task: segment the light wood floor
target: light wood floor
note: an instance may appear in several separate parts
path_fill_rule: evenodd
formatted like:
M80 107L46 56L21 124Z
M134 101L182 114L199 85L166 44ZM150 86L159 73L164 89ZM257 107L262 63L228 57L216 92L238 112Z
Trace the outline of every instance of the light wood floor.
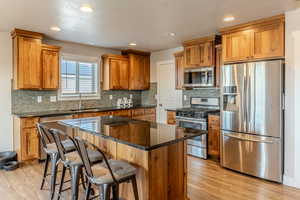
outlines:
M188 157L188 192L190 200L300 200L300 190L293 188L247 176L221 168L218 164L213 161L207 161L191 157ZM30 165L26 165L12 172L8 172L0 171L0 200L46 200L49 198L47 190L41 191L39 190L41 174L43 168L41 164L35 163L31 163ZM68 199L69 193L65 193L65 197L61 199Z

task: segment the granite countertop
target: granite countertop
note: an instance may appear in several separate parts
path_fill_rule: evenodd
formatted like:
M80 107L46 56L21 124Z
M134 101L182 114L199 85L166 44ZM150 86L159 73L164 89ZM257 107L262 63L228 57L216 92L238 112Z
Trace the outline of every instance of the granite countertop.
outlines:
M150 122L138 120L132 120L134 119L112 116L103 116L105 117L82 118L79 119L63 120L57 122L60 126L71 127L86 132L87 134L91 134L96 135L100 137L137 148L143 150L148 151L180 142L200 135L207 134L207 131L202 131L193 129L189 129L181 127L174 125L170 125ZM48 125L45 122L44 125ZM48 128L51 128L51 124Z
M130 108L109 107L90 108L86 108L81 110L75 110L77 109L71 110L55 110L47 111L35 112L17 113L13 113L13 115L23 118L30 117L47 117L65 115L78 114L83 113L102 112L108 111L125 110L129 109L148 108L153 108L157 106L155 105L137 105Z

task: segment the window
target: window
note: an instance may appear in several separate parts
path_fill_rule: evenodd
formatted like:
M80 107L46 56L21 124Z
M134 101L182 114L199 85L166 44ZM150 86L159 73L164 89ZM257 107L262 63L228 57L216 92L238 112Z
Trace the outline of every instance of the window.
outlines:
M61 64L61 87L59 93L59 97L62 99L75 99L80 97L91 98L100 98L99 89L99 75L98 77L99 72L98 63L95 58L93 62L92 59L78 59L78 56L75 60L69 57L62 57Z

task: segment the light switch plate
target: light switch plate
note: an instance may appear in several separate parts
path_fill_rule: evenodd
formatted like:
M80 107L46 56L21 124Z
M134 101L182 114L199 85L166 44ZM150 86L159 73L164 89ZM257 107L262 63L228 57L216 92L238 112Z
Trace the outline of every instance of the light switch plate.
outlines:
M50 102L57 102L57 97L55 96L50 96Z
M42 102L42 96L38 96L37 98L37 102L40 103Z
M109 99L112 100L113 99L113 95L109 95Z

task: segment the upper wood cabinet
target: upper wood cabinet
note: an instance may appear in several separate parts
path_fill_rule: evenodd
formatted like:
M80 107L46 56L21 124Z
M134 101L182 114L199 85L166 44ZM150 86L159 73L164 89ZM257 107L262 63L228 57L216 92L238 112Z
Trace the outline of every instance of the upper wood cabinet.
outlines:
M183 44L184 48L184 63L185 67L189 68L198 67L207 67L214 66L215 64L215 53L214 48L215 44L218 44L220 40L220 37L216 35L208 37L200 38L184 42Z
M13 77L14 75L13 81L13 85L14 89L41 89L42 77L41 62L42 40L43 35L39 33L32 32L16 29L11 33L13 41Z
M249 31L240 31L242 32L238 32L229 34L223 36L223 48L224 62L235 61L242 61L248 59L250 59L251 53L251 32Z
M183 88L184 80L184 52L182 51L183 52L179 52L174 54L175 58L175 83L176 89L181 89Z
M102 56L103 68L103 90L128 90L129 88L129 62L128 57L119 55L114 55L108 54L110 55L104 55Z
M17 29L15 29L11 34L13 42L13 89L46 90L54 90L58 89L59 81L59 47L47 45L42 44L43 34L39 33L33 32Z
M121 52L123 55L128 56L129 60L129 90L148 90L150 87L150 53L146 52L139 51L133 50L126 50Z
M42 47L42 54L41 58L43 75L43 89L56 90L59 88L59 53L60 47L56 46L52 46L43 44Z
M223 56L224 63L228 63L259 60L265 59L284 58L284 23L285 19L284 15L279 15L269 18L255 21L245 24L239 25L232 27L221 29L220 31L222 34Z

